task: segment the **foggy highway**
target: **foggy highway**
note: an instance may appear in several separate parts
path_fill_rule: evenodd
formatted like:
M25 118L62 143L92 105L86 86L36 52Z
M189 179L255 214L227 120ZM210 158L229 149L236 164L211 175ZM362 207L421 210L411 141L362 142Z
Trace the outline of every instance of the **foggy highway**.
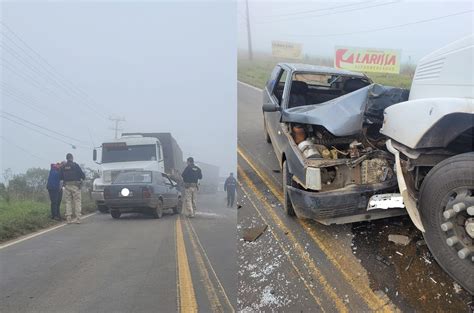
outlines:
M195 218L189 219L181 215L165 214L161 220L138 214L127 214L116 220L108 214L93 214L84 220L82 225L66 225L25 240L7 243L0 246L0 293L2 298L0 302L0 312L194 312L236 312L237 276L235 242L236 209L225 208L225 194L198 195L198 211Z
M459 289L453 281L437 264L424 244L421 235L407 217L402 217L350 224L326 226L313 221L287 217L282 208L283 199L280 168L271 144L266 143L263 130L261 90L243 83L238 83L238 149L239 201L238 229L240 237L248 230L260 225L269 225L262 235L253 242L239 241L239 298L238 309L246 311L258 310L267 311L275 310L299 312L322 311L326 312L405 311L431 312L436 311L465 312L471 297L464 291ZM412 240L408 246L397 246L388 240L388 234L401 234L409 236Z

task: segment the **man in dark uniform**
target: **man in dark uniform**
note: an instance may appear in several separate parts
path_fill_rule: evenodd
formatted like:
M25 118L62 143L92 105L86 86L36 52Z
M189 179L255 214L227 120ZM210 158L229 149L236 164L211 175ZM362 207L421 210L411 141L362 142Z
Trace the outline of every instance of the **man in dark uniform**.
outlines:
M66 202L66 218L68 224L75 222L76 224L80 224L81 212L81 190L82 182L85 178L85 175L80 167L77 163L73 162L73 156L70 152L66 156L67 162L61 167L60 174L60 178L63 182L64 186L64 194ZM72 221L72 207L74 207L75 215L75 219Z
M227 191L227 207L233 207L234 202L235 198L235 194L237 182L233 175L233 173L230 173L230 175L226 180L224 184L224 191Z
M198 187L198 180L203 178L202 177L201 169L194 164L194 160L191 156L187 160L187 166L183 172L182 175L183 180L185 189L184 202L184 213L189 217L194 217L196 208L196 198Z

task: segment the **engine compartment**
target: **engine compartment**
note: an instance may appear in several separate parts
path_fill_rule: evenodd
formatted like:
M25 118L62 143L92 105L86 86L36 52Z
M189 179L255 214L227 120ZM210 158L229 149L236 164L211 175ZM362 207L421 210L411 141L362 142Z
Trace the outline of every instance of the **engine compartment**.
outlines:
M386 138L375 131L373 125L368 125L358 134L353 136L341 137L334 136L322 126L306 124L290 123L288 129L291 135L291 139L295 145L306 166L320 168L322 191L326 191L348 187L352 185L369 185L388 182L396 179L393 169L394 159L393 155L386 151L385 144ZM303 182L297 181L301 188L308 189Z

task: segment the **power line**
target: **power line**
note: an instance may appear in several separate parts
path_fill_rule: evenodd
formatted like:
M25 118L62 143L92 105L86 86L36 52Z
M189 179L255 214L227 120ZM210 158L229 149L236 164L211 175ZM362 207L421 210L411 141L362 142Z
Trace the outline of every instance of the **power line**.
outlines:
M396 1L381 3L369 6L365 6L363 7L344 10L340 10L335 12L331 12L323 14L307 16L305 17L297 17L280 19L274 20L257 22L257 24L263 24L274 23L278 22L295 20L314 19L312 18L341 14L339 13L344 13L356 11L363 10L376 7L384 6L394 4L399 2L399 0Z
M31 109L43 115L44 116L46 116L40 109L26 101L17 95L16 95L10 91L4 89L0 86L3 90L3 94L10 98L16 102L30 108Z
M295 34L291 35L284 35L290 37L308 37L315 38L341 36L351 35L365 33L375 32L380 31L402 27L419 24L429 22L446 18L460 15L468 13L474 11L474 10L469 10L447 15L431 18L423 20L401 24L384 27L374 29L343 33L319 35L299 35Z
M50 138L61 142L71 146L74 148L76 146L59 138L51 136L49 134L41 132L36 129L30 127L19 122L9 118L3 115L0 115L0 117L1 117L12 122L24 127L38 133Z
M95 101L81 89L73 84L73 83L62 75L43 57L27 43L7 25L2 21L0 21L1 25L9 32L4 32L4 37L10 41L18 48L28 57L35 62L45 70L54 80L50 80L56 83L59 87L67 92L72 96L71 92L74 92L76 98L78 96L83 98L86 102L82 102L96 113L100 115L104 118L107 118L102 112L98 111L95 107L88 104L90 102L96 105L98 104ZM15 41L9 37L9 33L11 34L19 41L42 62L39 62L29 53L19 45Z
M355 6L372 2L376 1L374 0L370 0L372 1L366 1L353 3L337 6L330 7L326 8L315 9L288 13L265 16L262 16L262 18L284 17L289 16L302 15L311 13L315 12L332 10L346 7Z
M79 142L85 143L88 144L88 143L82 140L72 137L69 136L42 126L27 120L13 114L9 113L5 111L2 111L2 114L6 114L12 117L20 120L34 126L50 132L63 137Z
M63 105L68 102L68 100L55 92L55 91L49 88L45 85L39 82L38 80L31 76L17 69L7 60L3 58L1 58L2 62L2 66L9 70L11 72L18 76L26 81L29 81L32 85L36 87L42 91L53 97L53 98L58 104ZM88 114L83 110L82 111L82 106L79 106L79 110L81 110L84 114ZM60 100L62 102L57 102Z
M25 152L31 156L32 156L38 159L49 162L47 159L36 155L24 148L11 141L4 137L5 136L0 135L0 139L1 138L6 142Z

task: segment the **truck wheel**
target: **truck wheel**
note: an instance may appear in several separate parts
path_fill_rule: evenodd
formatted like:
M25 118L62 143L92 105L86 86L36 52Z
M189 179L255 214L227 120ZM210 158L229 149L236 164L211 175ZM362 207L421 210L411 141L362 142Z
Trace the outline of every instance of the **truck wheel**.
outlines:
M152 214L154 218L159 219L163 216L163 204L162 200L159 200L157 205L155 209L154 209Z
M101 213L108 213L109 211L108 207L104 205L97 205L97 210Z
M182 202L181 198L179 198L177 206L173 208L174 215L175 214L181 214L182 210Z
M110 210L110 213L113 218L116 219L120 218L121 214L121 212L117 210Z
M422 184L419 197L420 201L420 214L425 230L424 237L429 248L439 265L453 278L457 281L470 293L474 294L474 181L474 153L470 152L449 158L436 165L425 178Z
M283 204L285 213L290 216L294 216L296 215L288 193L287 187L292 185L292 174L290 173L289 172L286 159L283 163L283 181L282 179L283 186L284 202Z
M265 139L267 143L271 143L271 139L268 132L266 125L265 118L264 121L264 127Z

